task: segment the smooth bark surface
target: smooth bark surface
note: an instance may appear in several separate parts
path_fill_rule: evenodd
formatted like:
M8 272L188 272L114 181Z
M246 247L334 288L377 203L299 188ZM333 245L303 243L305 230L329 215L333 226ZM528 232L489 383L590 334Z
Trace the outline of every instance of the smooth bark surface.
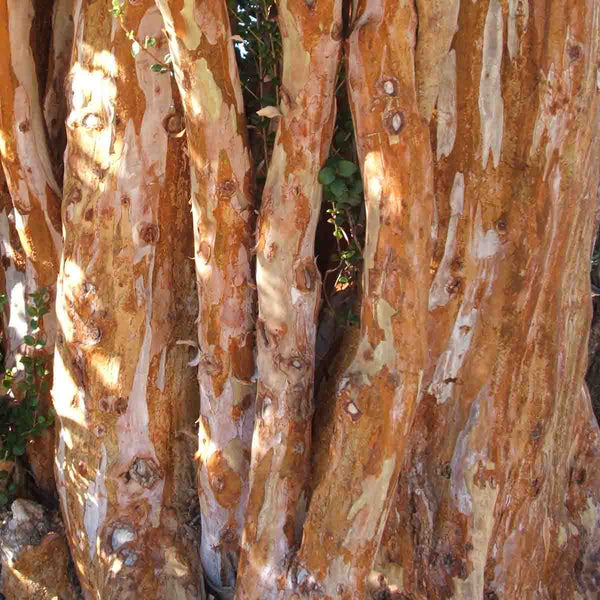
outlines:
M194 600L205 597L195 531L185 524L195 493L190 461L185 452L185 432L192 429L197 413L197 390L191 370L187 368L188 350L177 343L193 326L196 311L191 253L191 239L185 168L180 158L182 141L172 137L166 125L176 103L171 78L151 71L152 58L141 52L134 60L123 32L104 4L79 2L75 6L75 44L69 79L66 168L62 217L65 237L57 306L61 332L57 344L53 394L60 425L56 464L57 482L67 533L77 572L87 599L169 599ZM124 20L142 40L147 36L160 37L162 21L155 5L149 1L129 6ZM165 40L157 43L156 52L167 52Z
M251 489L247 513L236 599L276 598L279 589L287 586L286 578L291 554L299 543L308 499L307 494L310 452L316 328L320 300L321 278L315 263L314 240L320 213L321 189L318 179L319 171L327 156L335 118L334 84L339 60L341 29L341 3L337 0L328 0L314 5L300 0L279 2L278 21L283 43L283 70L280 100L281 117L263 196L257 233L257 280L259 304L257 327L258 367L257 414L252 446Z
M457 33L446 63L447 70L438 100L438 113L431 123L432 139L447 146L435 169L438 222L429 303L428 334L431 362L422 383L427 392L419 406L393 511L388 522L377 563L392 590L418 600L457 598L598 598L598 551L600 547L599 434L584 381L590 312L589 259L595 222L599 156L597 140L599 122L598 35L600 4L594 0L568 6L554 2L498 2L461 3ZM443 115L439 105L454 96L456 140L449 145L447 110Z

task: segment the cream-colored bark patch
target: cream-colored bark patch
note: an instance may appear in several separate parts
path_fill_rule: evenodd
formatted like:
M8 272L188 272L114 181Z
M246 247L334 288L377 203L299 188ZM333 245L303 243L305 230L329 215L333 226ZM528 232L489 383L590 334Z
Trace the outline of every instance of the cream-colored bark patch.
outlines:
M486 168L490 152L493 154L493 162L495 169L499 166L503 134L504 106L501 87L501 66L503 50L503 23L502 8L498 0L490 0L489 7L485 23L484 32L482 67L480 82L479 104L482 138L482 166Z
M217 121L220 116L223 99L221 90L215 81L212 73L208 67L207 59L201 58L195 62L195 67L194 72L196 79L196 90L192 97L195 113L200 114L203 119L213 121Z
M394 470L396 457L390 457L384 461L379 476L367 476L362 483L362 495L353 503L347 516L347 521L354 521L344 541L344 546L351 551L357 550L354 540L372 540L376 532L379 518L382 513L383 507L388 493L390 481ZM364 511L363 515L359 514Z
M450 301L451 295L450 291L453 278L451 270L451 265L454 260L456 251L458 223L462 215L464 208L464 177L462 173L456 172L450 197L451 213L443 258L439 266L430 290L429 299L429 310L431 311L440 306L444 306Z
M437 160L444 156L449 156L455 143L457 128L456 60L456 55L455 50L451 50L442 62L439 91L437 106Z

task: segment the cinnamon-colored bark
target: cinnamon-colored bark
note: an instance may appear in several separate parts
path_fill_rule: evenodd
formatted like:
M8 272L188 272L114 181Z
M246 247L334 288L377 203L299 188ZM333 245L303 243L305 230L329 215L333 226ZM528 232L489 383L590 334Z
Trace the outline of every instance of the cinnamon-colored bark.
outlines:
M60 425L56 473L65 526L78 575L87 598L110 600L175 598L189 600L206 598L197 549L199 541L186 519L195 496L190 455L185 452L186 429L191 432L197 413L197 390L192 371L187 368L188 350L178 343L193 327L195 304L191 231L182 141L170 135L169 120L177 116L177 97L170 77L151 71L152 58L141 52L134 60L124 34L103 3L80 2L75 3L75 43L68 85L67 144L63 209L65 240L57 303L60 332L57 343L53 395ZM159 39L155 51L166 54L166 42L161 38L162 18L150 0L127 6L126 25L142 40L151 35Z
M366 585L393 496L417 402L422 394L421 380L427 363L426 311L427 299L426 283L431 257L431 229L433 205L433 173L428 131L419 114L414 69L417 16L412 1L402 2L366 1L354 17L353 31L347 43L347 81L365 190L367 232L364 253L363 299L360 334L354 356L337 381L334 421L326 468L312 497L296 568L296 578L300 592L317 591L325 598L365 598Z
M321 194L318 175L329 148L335 115L334 85L339 60L341 29L341 3L336 0L313 3L291 0L278 3L278 19L283 45L283 70L280 100L281 116L263 197L257 235L257 280L259 304L257 327L258 368L257 414L252 449L251 484L236 597L241 600L278 598L281 589L288 587L287 571L292 553L299 543L307 504L315 351L316 325L320 299L321 281L314 254L314 235L320 212Z
M437 113L431 123L432 140L447 147L435 168L438 221L429 304L428 335L431 362L422 382L426 393L419 406L406 460L378 558L378 567L392 590L418 600L457 598L596 598L600 591L597 575L600 540L599 433L583 380L590 313L589 260L595 219L599 156L597 140L600 112L597 77L600 3L584 2L568 7L555 2L461 2L457 33L448 58L446 81L453 89L440 90ZM456 140L448 145L446 132L454 95Z
M176 79L182 97L185 119L178 127L185 128L192 181L191 200L194 223L195 259L199 303L197 360L201 399L198 458L198 490L202 515L201 557L208 580L218 590L232 592L235 581L243 523L249 490L248 475L255 400L254 317L256 292L250 267L254 210L252 191L252 175L241 91L227 11L227 2L220 0L212 2L157 0L165 22Z
M52 356L56 332L56 318L53 308L62 242L60 218L60 191L53 172L40 102L39 75L35 59L39 54L36 36L32 31L36 17L42 18L30 0L3 0L0 5L0 70L4 75L0 91L0 153L14 209L14 225L19 236L25 259L25 273L22 304L18 309L24 317L27 295L46 287L52 308L43 320L43 334L47 342L43 353L47 354L48 369L52 372ZM55 439L53 427L27 445L28 458L38 486L48 495L55 495L55 486L52 467ZM51 404L49 393L42 393L40 397L40 411L47 413ZM14 296L10 301L16 309L17 302ZM28 333L26 326L20 332L22 336Z

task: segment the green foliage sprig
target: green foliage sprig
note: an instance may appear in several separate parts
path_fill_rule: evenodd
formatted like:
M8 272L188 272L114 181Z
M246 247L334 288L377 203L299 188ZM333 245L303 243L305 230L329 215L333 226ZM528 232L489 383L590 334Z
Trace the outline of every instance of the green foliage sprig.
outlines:
M151 65L150 70L159 73L172 73L172 58L169 53L165 55L162 61L155 56L149 49L157 45L156 38L147 35L142 42L137 40L135 33L133 29L128 29L125 22L125 3L118 0L112 0L112 5L109 11L118 21L126 36L131 42L131 53L134 58L142 51L149 55L155 62Z
M14 368L4 371L2 378L2 386L8 391L0 397L0 459L13 462L25 453L28 441L53 425L54 417L52 412L45 416L39 413L40 396L47 392L49 383L48 378L47 359L39 353L47 343L40 330L44 314L49 312L47 291L43 288L29 295L32 301L26 306L26 313L29 319L30 334L24 336L23 342L27 348L26 353L19 359L23 369ZM0 491L0 506L9 503L11 493L15 493L16 485L10 482L5 491ZM6 480L11 475L6 471L0 471L0 480ZM3 293L0 297L0 306L6 304L8 299Z

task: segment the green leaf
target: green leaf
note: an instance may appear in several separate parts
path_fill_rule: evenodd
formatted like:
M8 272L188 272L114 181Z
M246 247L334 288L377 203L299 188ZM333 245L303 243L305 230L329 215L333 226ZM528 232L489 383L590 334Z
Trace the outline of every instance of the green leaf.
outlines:
M36 318L30 320L30 327L35 330L39 329L38 328L38 319Z
M338 163L337 170L338 174L346 178L352 177L353 174L358 170L358 166L352 162L345 160L343 160Z
M170 53L168 53L164 56L164 60L163 58L165 64L170 64L172 61L172 57Z
M8 303L8 297L4 294L0 294L0 305L2 305Z
M151 65L150 69L151 71L160 73L164 67L160 64L159 63L155 63Z
M26 313L30 316L37 316L38 312L38 310L35 306L31 305L27 305L26 309Z
M134 41L131 46L131 53L134 58L140 53L141 49L141 48L140 44L136 41Z
M15 456L20 456L24 454L26 446L24 441L19 442L13 446L12 451Z
M8 496L6 493L2 492L0 492L0 505L4 506L4 505L8 504L9 500Z
M335 138L335 144L338 146L342 145L346 140L347 134L344 130L340 130L336 133Z
M40 338L36 340L35 348L37 349L42 348L46 345L46 340L42 338Z
M322 185L328 185L332 183L336 179L334 170L330 167L325 167L320 171L318 179Z
M345 182L341 179L337 179L328 187L331 191L338 199L348 193L348 189Z
M17 487L15 483L12 483L8 485L7 490L10 494L15 494L17 491Z
M145 40L144 45L145 48L154 47L156 44L156 39L153 37L146 36Z
M35 346L37 342L35 338L33 336L29 335L25 335L24 338L24 343L29 346Z

